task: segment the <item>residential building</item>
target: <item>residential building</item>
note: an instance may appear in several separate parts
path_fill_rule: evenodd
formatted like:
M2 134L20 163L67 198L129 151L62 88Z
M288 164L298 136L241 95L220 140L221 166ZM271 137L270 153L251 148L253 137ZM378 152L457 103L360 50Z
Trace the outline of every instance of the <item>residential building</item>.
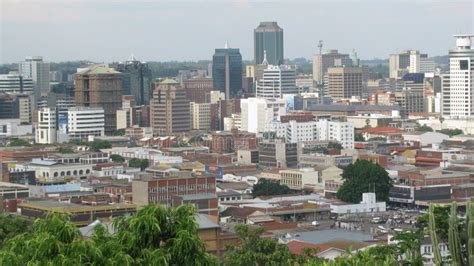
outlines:
M11 73L7 74L0 75L0 92L15 93L21 93L32 94L33 92L33 81L31 77L25 77L22 75L18 73L14 72L9 72Z
M260 22L259 26L254 30L254 56L255 64L260 64L264 59L264 53L267 52L267 59L269 64L275 65L279 65L284 63L284 48L283 29L278 26L277 22Z
M152 81L151 70L146 62L141 62L132 54L128 60L122 63L116 63L109 66L122 73L123 80L122 84L123 88L122 93L124 95L132 95L135 97L137 105L145 105L149 104L150 99L152 91Z
M443 77L442 86L443 110L443 117L460 119L471 118L474 114L474 50L472 47L471 39L474 35L455 35L456 41L456 47L449 50L450 63L449 64L449 74Z
M213 85L213 89L220 91L225 93L226 100L234 98L239 98L242 94L242 74L243 72L242 57L238 48L228 48L226 43L226 47L222 49L215 49L215 52L213 56L212 71Z
M333 100L339 100L343 98L350 98L353 96L362 96L362 67L349 67L343 66L341 67L332 67L328 68L325 76L324 89L324 95L332 97Z
M154 90L150 105L150 124L153 129L154 135L170 135L174 133L188 132L190 129L190 107L189 102L186 98L186 94L177 81L170 79L166 79L156 84L157 85Z
M350 66L352 61L348 54L341 54L336 50L329 50L321 54L315 54L313 57L313 80L319 84L323 84L324 80L324 76L326 75L328 68L339 66L336 64L344 62L346 66Z
M77 73L75 76L75 98L76 106L81 107L99 107L103 108L105 120L105 133L111 135L116 131L116 111L122 107L122 96L123 74L111 68L100 65L95 65Z
M298 89L296 86L296 71L295 67L287 65L269 65L263 72L263 78L257 81L256 93L256 97L261 98L281 98L285 94L298 94Z
M47 95L50 91L50 67L49 63L44 62L42 56L34 56L30 57L26 57L24 61L19 63L19 73L23 78L27 79L31 79L33 83L34 93L34 105L36 108L36 101L43 95Z
M344 149L354 149L354 127L352 123L348 122L332 121L324 120L320 120L317 122L318 132L318 140L323 141L336 141L341 144Z
M273 121L279 120L281 115L285 115L287 105L286 100L282 99L275 99L253 98L246 99L242 99L240 103L241 105L241 130L254 133L264 132L266 125Z

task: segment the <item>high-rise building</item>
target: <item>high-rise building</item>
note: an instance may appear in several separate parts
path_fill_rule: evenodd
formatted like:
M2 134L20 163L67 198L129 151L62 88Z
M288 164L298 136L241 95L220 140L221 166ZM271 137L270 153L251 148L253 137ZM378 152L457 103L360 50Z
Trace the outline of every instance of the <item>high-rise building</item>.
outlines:
M32 79L33 83L34 92L35 98L37 102L41 95L47 95L50 91L50 67L49 63L44 62L42 56L34 56L32 57L26 57L24 61L19 63L19 74L23 76L23 78L28 79Z
M273 121L279 120L281 115L285 115L287 110L287 103L285 99L275 98L276 99L256 98L249 98L247 99L242 99L240 103L241 109L241 125L242 131L245 131L253 133L257 133L264 132L266 125Z
M0 75L0 92L15 93L26 93L28 94L33 93L33 82L31 78L27 78L17 73L11 72L7 74Z
M263 62L265 50L266 51L268 63L274 65L279 65L284 63L284 48L283 33L283 29L278 26L277 22L261 22L259 26L254 30L254 54L255 64L259 64Z
M474 50L472 47L471 39L474 35L455 35L456 41L456 47L449 50L449 75L443 78L443 83L442 88L443 92L443 116L448 116L452 118L471 118L474 114Z
M207 130L211 128L211 108L216 104L206 103L200 103L190 102L190 112L191 128L197 130Z
M239 49L232 48L228 48L226 43L226 47L222 49L215 49L215 52L213 56L212 71L213 84L214 90L218 90L225 93L227 99L235 98L239 98L242 93L242 76L243 72L242 59Z
M105 118L105 133L109 135L113 134L116 129L116 111L122 107L122 90L123 78L121 73L111 68L100 65L96 65L81 71L75 75L75 102L77 107L103 107Z
M361 96L362 92L362 67L344 67L333 67L329 68L325 77L324 88L325 92L324 95L332 97L333 100L338 100L344 98L350 98L353 96Z
M352 66L352 60L348 54L341 54L336 50L329 50L324 53L320 54L315 54L313 58L313 78L318 84L322 84L324 77L327 72L328 68L345 65L346 66Z
M149 100L152 92L152 80L151 71L148 66L147 62L141 62L132 54L128 60L123 63L119 63L111 64L110 67L112 67L123 74L123 95L131 95L135 96L136 101L137 105L145 105L149 104Z
M433 73L435 69L435 63L433 59L428 57L428 55L420 53L420 51L416 50L409 50L396 54L391 54L389 60L389 74L390 78L397 79L402 78L405 74L410 73Z
M297 94L298 90L296 86L296 71L294 67L286 65L269 65L263 72L263 78L257 82L256 96L260 98L281 98L285 94Z
M186 95L187 99L191 102L202 103L208 102L207 98L211 91L213 91L213 79L209 78L193 78L191 79L187 79L182 81L183 87L186 93Z
M165 79L157 84L153 92L152 98L150 102L150 111L151 113L150 124L153 129L153 133L156 135L170 135L175 133L188 132L190 129L190 107L189 102L186 98L186 94L177 81L170 79Z

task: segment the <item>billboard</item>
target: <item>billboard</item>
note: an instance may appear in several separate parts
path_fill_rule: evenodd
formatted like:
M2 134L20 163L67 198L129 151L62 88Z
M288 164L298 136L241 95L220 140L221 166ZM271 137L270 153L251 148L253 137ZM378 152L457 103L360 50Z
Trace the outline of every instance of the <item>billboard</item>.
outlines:
M68 116L67 112L59 112L58 115L58 131L61 133L67 134L68 132Z

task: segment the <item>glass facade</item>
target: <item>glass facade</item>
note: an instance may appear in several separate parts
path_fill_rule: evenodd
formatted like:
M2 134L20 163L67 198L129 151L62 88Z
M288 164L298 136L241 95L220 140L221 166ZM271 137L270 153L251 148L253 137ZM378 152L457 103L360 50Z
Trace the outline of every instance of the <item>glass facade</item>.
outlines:
M254 31L254 46L255 64L261 64L264 58L264 50L267 54L267 60L269 64L274 65L279 65L284 63L283 44L283 29L278 26L276 22L262 22Z
M237 98L241 97L242 91L242 73L243 75L242 58L239 49L229 48L227 49L216 49L213 58L212 73L213 81L213 85L214 89L226 93L226 99Z

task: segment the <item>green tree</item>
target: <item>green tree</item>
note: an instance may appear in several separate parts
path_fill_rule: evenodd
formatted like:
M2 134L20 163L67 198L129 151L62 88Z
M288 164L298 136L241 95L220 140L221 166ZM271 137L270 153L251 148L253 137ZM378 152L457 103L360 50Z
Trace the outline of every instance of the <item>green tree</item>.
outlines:
M119 163L126 161L125 160L122 156L114 154L112 155L110 155L110 159L114 162L118 162Z
M343 148L343 146L338 142L334 142L332 141L328 143L327 149L333 149L342 150Z
M9 146L14 147L18 147L22 146L27 147L31 147L32 145L28 141L21 139L19 139L15 138L10 141Z
M92 151L94 151L98 152L102 149L108 149L112 147L111 143L109 141L103 140L95 140L92 142L88 143L88 145Z
M430 127L426 125L423 125L415 129L418 131L423 132L433 132L433 129Z
M292 193L291 189L287 186L286 185L282 185L278 182L269 180L264 178L260 178L257 183L253 187L252 193L253 197L264 196L276 195L280 195L291 194Z
M143 159L133 158L128 161L129 165L129 167L140 168L142 170L143 170L149 166L149 160L147 159Z
M32 226L32 222L22 217L15 216L6 214L0 214L0 247L4 242L4 241L17 235L30 231Z
M445 134L449 136L450 137L463 134L464 132L460 129L441 129L443 130L438 130L437 132Z
M348 165L344 170L342 176L344 182L336 194L337 198L347 202L357 203L361 201L362 197L362 193L373 191L375 191L377 200L386 201L388 200L389 191L392 186L393 182L384 168L377 164L364 160L358 160L353 164Z
M125 134L125 129L118 129L114 131L113 135L116 136L124 136Z
M365 140L365 139L362 133L354 133L354 139L355 141L359 141L364 142Z
M58 148L57 149L57 150L59 153L66 154L74 153L74 150L70 147L66 147L62 146Z
M439 237L441 241L447 243L448 239L449 219L449 207L437 206L433 206L434 217L436 226L436 233L438 237ZM416 227L420 229L427 228L428 228L429 222L429 214L427 213L422 215L417 218Z
M394 234L393 240L397 242L396 246L397 250L397 255L402 259L403 265L423 265L423 258L420 252L421 240L424 234L421 229L417 231L405 231Z

